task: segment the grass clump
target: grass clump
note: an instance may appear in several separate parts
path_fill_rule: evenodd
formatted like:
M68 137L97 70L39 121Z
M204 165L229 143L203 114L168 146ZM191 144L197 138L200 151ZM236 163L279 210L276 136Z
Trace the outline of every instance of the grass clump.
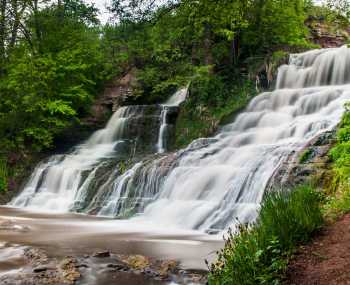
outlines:
M217 262L211 265L209 277L209 284L218 285L233 284L231 285L279 284L282 277L286 269L288 257L298 244L307 242L310 238L312 234L322 226L323 220L320 195L311 186L301 186L291 191L281 191L268 194L263 201L259 219L253 226L243 225L240 226L238 235L230 231L228 237L225 241L225 246L218 254Z

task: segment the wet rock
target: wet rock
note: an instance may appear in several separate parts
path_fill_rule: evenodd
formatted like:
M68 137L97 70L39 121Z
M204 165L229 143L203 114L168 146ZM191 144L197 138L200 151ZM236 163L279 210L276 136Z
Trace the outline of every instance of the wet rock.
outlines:
M106 258L111 256L110 252L108 251L100 251L102 252L97 252L92 255L93 257L98 258Z
M182 283L187 284L207 284L208 280L207 279L207 273L206 271L198 270L181 270L179 271L177 273L178 275L180 271L182 272Z
M39 266L47 262L48 260L48 258L44 251L34 248L28 248L24 250L24 255L30 262L32 264Z
M318 181L321 187L327 184L329 163L330 161L328 154L335 140L336 130L332 130L323 133L309 142L310 143L297 153L292 153L276 171L270 180L267 189L270 190L283 187L292 187L301 184L309 183L315 180Z
M73 284L82 276L77 268L78 260L72 257L66 257L59 265L60 270L61 268L63 279L64 279L66 283Z
M147 275L150 276L157 276L161 275L154 270L150 268L147 268L142 271L142 272Z
M78 268L88 268L90 267L86 264L79 264L75 267Z
M40 266L33 269L34 274L35 273L39 273L44 272L50 270L55 270L55 268L49 268L45 266Z
M150 265L149 259L143 256L139 255L134 255L126 258L126 260L122 260L126 263L132 268L135 269L144 269Z
M128 265L124 263L109 263L111 264L107 264L107 268L111 268L116 270L119 271L128 271L129 269Z
M349 36L349 31L340 26L338 23L332 23L332 25L327 24L323 19L317 19L311 16L307 19L306 24L309 28L310 32L310 38L314 43L319 45L323 48L332 48L339 47L347 43Z
M161 276L165 276L169 274L170 272L174 272L175 270L178 266L179 265L177 261L171 260L169 261L162 261L160 265L159 273Z

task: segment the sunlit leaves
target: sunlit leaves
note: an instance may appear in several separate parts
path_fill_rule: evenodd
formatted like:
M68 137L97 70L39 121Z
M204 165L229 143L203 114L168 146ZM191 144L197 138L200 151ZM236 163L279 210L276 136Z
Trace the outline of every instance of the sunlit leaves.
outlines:
M65 128L77 120L88 108L97 89L98 83L101 79L100 74L100 66L102 57L100 49L99 32L91 26L95 20L96 10L79 0L66 0L62 2L62 6L54 4L50 6L46 6L29 17L27 28L35 35L39 32L38 36L33 37L34 45L40 48L39 52L33 53L32 49L26 45L18 47L7 66L7 73L0 82L0 132L1 136L0 143L9 147L20 148L24 144L36 150L40 150L52 146L53 139ZM7 142L12 141L11 147Z

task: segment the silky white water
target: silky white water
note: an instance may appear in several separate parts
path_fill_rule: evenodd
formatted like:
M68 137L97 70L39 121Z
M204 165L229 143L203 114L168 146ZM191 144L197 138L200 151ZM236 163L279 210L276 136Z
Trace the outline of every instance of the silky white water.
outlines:
M22 193L10 203L13 205L19 207L29 206L33 208L38 208L48 210L63 211L68 210L71 204L78 192L80 180L83 171L91 168L97 165L102 160L113 156L115 146L120 140L124 129L127 116L127 108L122 108L117 111L104 129L96 132L91 137L85 144L80 146L71 154L64 156L53 156L48 162L40 164L34 172Z
M136 106L134 107L121 107L111 118L105 128L96 132L84 143L78 146L72 153L65 155L57 155L50 158L48 162L44 162L38 165L21 194L12 201L11 205L18 207L29 207L35 209L64 212L69 210L73 206L74 202L85 199L85 190L96 177L96 171L105 164L107 160L115 158L118 153L118 147L124 144L127 139L127 130L129 126L129 121L137 116L142 116L144 110L143 106ZM84 180L84 176L88 176Z
M188 93L188 88L183 88L176 92L163 104L160 106L162 106L161 119L161 124L158 137L157 150L158 153L162 153L166 152L167 149L166 144L167 144L166 139L167 133L169 126L167 117L168 117L169 110L174 107L178 107L179 105L185 101Z
M119 113L115 114L106 128L94 134L85 145L63 159L56 157L45 164L39 165L25 189L11 204L20 207L29 207L42 210L69 210L76 200L85 200L89 206L85 208L90 214L92 209L98 209L97 214L105 216L133 216L133 222L148 222L162 226L213 232L221 231L237 222L249 222L255 220L266 187L274 172L291 154L300 150L312 139L323 132L334 129L338 123L344 111L344 105L350 98L350 50L346 47L334 49L316 50L291 56L290 64L281 67L278 74L276 91L261 94L252 100L246 110L238 116L232 124L226 125L214 138L197 140L186 149L175 154L139 161L122 174L112 171L105 182L92 196L82 182L90 184L100 176L97 169L115 150L115 146L120 140L120 133L123 128L123 116ZM83 180L82 173L84 168L94 169ZM159 138L162 137L160 128L156 144L159 153Z

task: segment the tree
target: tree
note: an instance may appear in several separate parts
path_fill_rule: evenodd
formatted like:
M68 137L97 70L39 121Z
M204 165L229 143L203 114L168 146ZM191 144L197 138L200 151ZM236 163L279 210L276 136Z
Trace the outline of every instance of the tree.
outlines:
M52 146L53 140L62 130L78 120L86 111L99 85L101 79L101 56L99 42L99 31L94 26L97 21L95 8L85 4L79 0L67 0L49 3L45 6L40 6L37 0L28 3L28 13L21 23L27 34L27 38L18 38L9 55L6 66L6 72L0 82L0 149L21 148L26 144L32 148L39 150Z
M1 67L4 63L5 57L6 56L5 51L5 44L7 32L7 19L6 15L7 5L7 0L0 0L0 63Z
M153 19L155 11L160 8L166 6L172 5L177 2L174 0L166 0L162 1L156 0L113 0L109 7L109 11L114 14L114 19L118 22L125 21L140 22L149 20Z

